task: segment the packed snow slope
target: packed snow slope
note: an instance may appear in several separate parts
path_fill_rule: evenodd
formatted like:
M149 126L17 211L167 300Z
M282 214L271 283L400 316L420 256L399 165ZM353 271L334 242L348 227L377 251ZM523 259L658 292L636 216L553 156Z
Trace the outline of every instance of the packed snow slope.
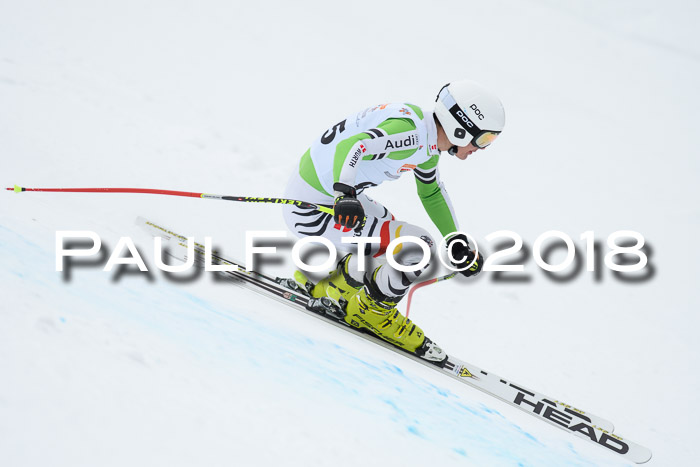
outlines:
M700 73L699 6L694 2L475 1L302 2L30 1L0 3L0 148L3 186L66 187L132 186L251 196L278 196L311 140L350 112L383 102L410 102L430 108L437 90L446 82L467 77L484 83L500 95L508 112L506 130L494 145L463 162L446 156L440 166L462 227L492 253L499 245L485 236L503 228L520 234L527 249L507 259L525 264L524 273L460 278L419 290L411 315L448 352L522 384L612 420L620 434L653 450L651 465L694 465L695 422L698 418L698 310L699 165L691 139L700 120ZM626 465L613 455L391 352L205 274L174 281L155 270L152 239L133 225L139 215L201 240L207 234L226 255L243 259L246 230L285 230L279 207L143 195L16 193L0 193L0 466L184 465L581 465ZM59 230L92 230L100 235L107 256L122 235L133 238L152 272L103 272L97 261L62 274L55 271L55 233ZM650 265L632 281L614 274L602 263L608 234L631 229L645 236ZM531 252L538 236L551 229L566 232L576 243L579 267L548 276L536 265ZM419 205L412 180L408 176L371 192L398 217L434 229ZM264 272L281 276L292 272L287 246L277 260L264 261ZM594 273L585 269L586 231L594 231L599 259ZM547 259L554 265L566 256L559 246Z

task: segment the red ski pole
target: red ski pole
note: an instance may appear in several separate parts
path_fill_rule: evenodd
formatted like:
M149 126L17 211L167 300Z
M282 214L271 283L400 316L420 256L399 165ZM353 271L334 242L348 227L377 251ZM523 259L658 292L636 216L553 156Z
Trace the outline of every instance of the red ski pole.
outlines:
M409 315L411 302L413 293L418 289L425 286L442 281L450 279L456 276L457 272L453 272L444 276L439 277L428 280L417 284L412 287L409 292L407 296L406 309L405 316L408 318Z
M193 192L156 189L138 188L27 188L16 185L12 188L5 188L16 193L31 191L36 192L61 192L84 193L128 193L151 194L188 197L208 199L216 199L230 201L257 203L292 204L301 208L312 209L322 212L333 214L333 208L308 202L284 198L264 197L252 197L221 195Z

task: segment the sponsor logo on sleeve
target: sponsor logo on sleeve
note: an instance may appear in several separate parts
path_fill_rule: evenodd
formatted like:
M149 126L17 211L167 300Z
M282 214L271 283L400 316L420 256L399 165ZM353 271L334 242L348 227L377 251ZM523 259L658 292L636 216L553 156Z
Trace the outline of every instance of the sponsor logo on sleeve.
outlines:
M418 139L415 134L411 134L411 135L405 138L401 139L394 139L396 140L389 139L386 141L384 150L392 149L407 148L411 146L418 146Z
M364 145L361 145L355 152L352 157L349 163L347 164L351 167L355 167L358 161L362 154L365 150Z

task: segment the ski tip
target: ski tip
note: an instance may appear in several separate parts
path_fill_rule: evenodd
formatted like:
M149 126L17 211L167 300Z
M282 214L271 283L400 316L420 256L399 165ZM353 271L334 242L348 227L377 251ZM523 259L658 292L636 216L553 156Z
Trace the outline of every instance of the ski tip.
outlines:
M652 456L652 451L647 448L641 446L637 446L637 451L634 457L631 457L632 461L638 464L644 464L651 460Z
M17 185L14 185L14 187L9 187L5 189L9 191L15 191L13 192L18 193L24 191L25 191L25 189Z

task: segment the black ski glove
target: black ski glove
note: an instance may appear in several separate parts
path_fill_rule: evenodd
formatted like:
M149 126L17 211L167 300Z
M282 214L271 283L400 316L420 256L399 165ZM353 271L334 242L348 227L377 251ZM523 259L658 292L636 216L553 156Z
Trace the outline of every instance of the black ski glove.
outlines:
M356 197L356 191L354 187L341 183L334 183L333 188L336 195L334 207L334 213L333 218L336 223L344 227L360 231L364 226L366 220L363 207L361 203Z
M474 252L470 249L467 237L463 234L459 234L448 239L447 244L448 251L451 249L453 260L452 263L454 267L461 268L472 262L475 258ZM458 272L467 277L475 276L481 272L483 265L484 259L480 252L474 262L469 268Z

